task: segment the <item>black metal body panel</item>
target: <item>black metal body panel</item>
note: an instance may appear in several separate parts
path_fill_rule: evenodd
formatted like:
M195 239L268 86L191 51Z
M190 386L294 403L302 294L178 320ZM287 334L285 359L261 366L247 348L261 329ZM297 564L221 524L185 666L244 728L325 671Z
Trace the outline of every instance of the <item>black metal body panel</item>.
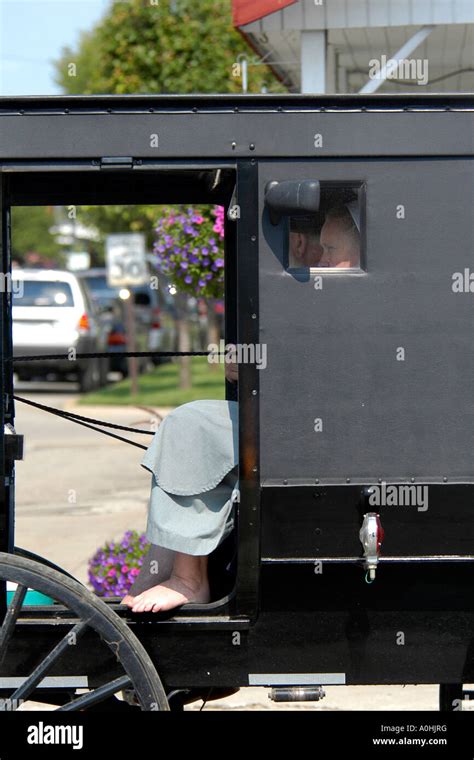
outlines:
M260 557L260 509L259 468L260 460L258 403L259 373L254 363L239 367L238 397L239 405L239 484L238 539L239 549L235 612L255 618L258 612ZM239 224L237 230L237 301L238 305L237 336L238 342L244 344L254 344L258 342L258 311L259 305L258 274L258 233L259 227L258 204L258 165L256 159L238 162L237 183L237 200L240 208L241 218L245 219L245 224Z
M125 142L122 124L123 116L111 114L101 129L97 129L97 117L92 115L67 116L40 114L28 119L23 116L6 115L2 117L2 131L0 135L0 156L4 159L33 158L62 156L72 158L87 154L92 158L123 155L146 158L209 157L250 157L258 153L259 157L272 157L276 155L317 157L420 155L464 155L472 151L472 136L469 131L471 119L469 115L462 113L451 114L448 118L445 113L430 113L430 130L426 132L426 114L404 112L395 114L350 113L350 133L340 122L340 114L324 113L302 119L300 114L217 114L212 117L212 124L206 125L200 115L190 119L188 115L170 115L165 118L155 114L127 115L127 136ZM322 148L314 148L316 134L323 136ZM150 147L151 136L158 135L158 147ZM45 133L50 137L45 143ZM275 119L282 122L276 126Z
M474 528L472 487L464 485L438 486L430 485L427 492L427 508L410 503L395 505L369 506L361 498L361 488L356 486L312 487L267 487L262 490L261 512L262 516L262 560L279 559L304 559L360 557L362 553L359 532L363 514L370 509L379 513L385 533L381 554L382 562L385 557L474 556Z
M330 156L463 155L472 151L473 139L470 114L460 110L473 107L471 97L441 96L402 98L370 96L356 98L338 97L259 96L253 97L141 97L87 96L63 98L0 98L0 160L58 157L68 158L81 157L100 158L108 156L185 158L224 157ZM315 148L315 134L323 135L322 147ZM429 110L430 129L426 128L427 114L419 111ZM341 121L340 111L348 111L347 120ZM445 108L460 109L447 116Z
M474 244L474 161L467 159L424 159L414 160L366 161L260 161L260 209L263 216L260 245L260 341L267 343L267 368L260 371L261 474L263 483L276 481L333 483L385 481L448 482L474 482L474 402L472 392L474 369L474 314L470 292L453 293L453 273L472 268ZM283 268L286 237L283 222L273 227L264 210L264 189L268 181L305 178L325 181L363 181L366 195L366 271L359 275L342 271L325 274L323 269L300 279ZM407 218L396 219L397 204L403 204ZM314 289L314 274L322 275L322 288ZM314 418L321 419L323 430L314 432ZM404 361L396 360L400 346L405 352Z
M147 649L167 687L249 686L249 674L284 674L289 674L294 682L310 673L320 674L319 682L356 684L429 683L471 683L474 679L474 602L472 593L474 565L450 565L382 567L374 584L365 583L363 570L358 566L324 565L322 574L315 574L312 566L263 567L261 575L261 610L257 622L245 631L237 619L219 626L219 618L202 623L183 620L130 622L130 627ZM86 638L80 641L76 655L58 663L50 675L89 675L91 686L115 675L113 658ZM25 661L31 663L53 646L55 633L51 625L22 625L15 637L9 658L8 675L23 674Z

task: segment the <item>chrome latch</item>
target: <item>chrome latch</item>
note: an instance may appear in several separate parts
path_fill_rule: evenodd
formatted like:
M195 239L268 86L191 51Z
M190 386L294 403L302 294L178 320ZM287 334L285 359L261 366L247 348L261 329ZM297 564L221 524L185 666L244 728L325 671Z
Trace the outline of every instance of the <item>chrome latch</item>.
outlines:
M364 514L362 526L359 532L359 537L363 547L365 560L364 566L370 579L370 582L374 580L379 559L381 546L384 538L384 531L382 527L379 514L374 512Z

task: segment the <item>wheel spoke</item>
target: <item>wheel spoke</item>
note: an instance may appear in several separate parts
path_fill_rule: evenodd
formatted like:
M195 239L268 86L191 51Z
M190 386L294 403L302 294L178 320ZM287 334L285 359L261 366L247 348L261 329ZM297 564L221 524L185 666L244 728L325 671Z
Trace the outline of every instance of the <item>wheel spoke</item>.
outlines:
M70 638L72 634L76 639L80 638L88 627L88 623L80 622L69 631L65 635L30 675L15 691L10 698L14 704L14 700L25 700L34 690L39 682L52 667L61 654L70 646Z
M0 581L14 582L16 587L12 600L0 619L0 673L7 679L15 678L8 691L13 706L28 699L40 699L48 695L41 687L51 680L47 677L60 672L64 661L66 672L59 677L58 688L70 690L66 677L71 672L70 654L65 649L88 629L99 635L115 659L108 676L104 674L103 659L95 647L91 648L91 677L89 681L93 686L86 693L79 691L67 697L70 701L60 706L61 711L82 710L113 697L117 692L132 688L142 710L170 710L165 692L153 661L141 642L117 613L102 600L87 589L73 577L52 566L36 559L0 552ZM30 589L38 591L54 600L56 607L24 609L25 597ZM39 623L43 627L37 641L39 653L35 655L35 643L30 635ZM50 618L51 634L49 641L47 623ZM24 651L29 652L27 660L29 664L25 667ZM122 669L116 669L116 660ZM74 681L75 686L83 681Z
M14 628L22 607L27 591L27 587L19 584L16 589L11 603L7 608L4 620L0 632L0 665L2 664L5 657L9 642L13 633Z
M89 707L116 693L132 684L130 677L125 675L99 687L92 691L85 694L61 707L59 707L57 711L71 711Z

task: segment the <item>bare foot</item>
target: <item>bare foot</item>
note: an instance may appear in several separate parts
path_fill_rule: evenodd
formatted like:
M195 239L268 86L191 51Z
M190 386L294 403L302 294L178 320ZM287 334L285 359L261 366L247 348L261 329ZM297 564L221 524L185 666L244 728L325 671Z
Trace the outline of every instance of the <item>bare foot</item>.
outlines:
M173 565L173 569L168 579L145 590L136 596L126 595L122 602L131 608L133 612L151 612L166 611L190 602L205 603L210 602L210 594L207 571L208 556L194 556L176 552Z
M173 574L168 580L145 591L135 597L125 597L122 603L127 604L131 608L133 612L151 612L166 611L190 602L202 603L206 603L210 601L210 597L209 586L207 580L197 583L193 583L178 577Z

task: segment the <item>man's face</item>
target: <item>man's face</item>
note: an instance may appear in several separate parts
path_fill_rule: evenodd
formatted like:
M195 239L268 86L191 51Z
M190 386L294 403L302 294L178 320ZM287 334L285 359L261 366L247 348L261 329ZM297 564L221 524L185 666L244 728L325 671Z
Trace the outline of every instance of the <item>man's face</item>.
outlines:
M321 229L320 242L323 249L323 254L318 265L322 267L349 268L358 266L360 255L358 243L354 240L350 232L344 229L344 227L337 219L330 219L326 221Z
M297 266L306 267L313 267L318 266L323 252L323 247L319 244L317 235L312 235L308 233L290 231L289 246L290 255L295 261Z

